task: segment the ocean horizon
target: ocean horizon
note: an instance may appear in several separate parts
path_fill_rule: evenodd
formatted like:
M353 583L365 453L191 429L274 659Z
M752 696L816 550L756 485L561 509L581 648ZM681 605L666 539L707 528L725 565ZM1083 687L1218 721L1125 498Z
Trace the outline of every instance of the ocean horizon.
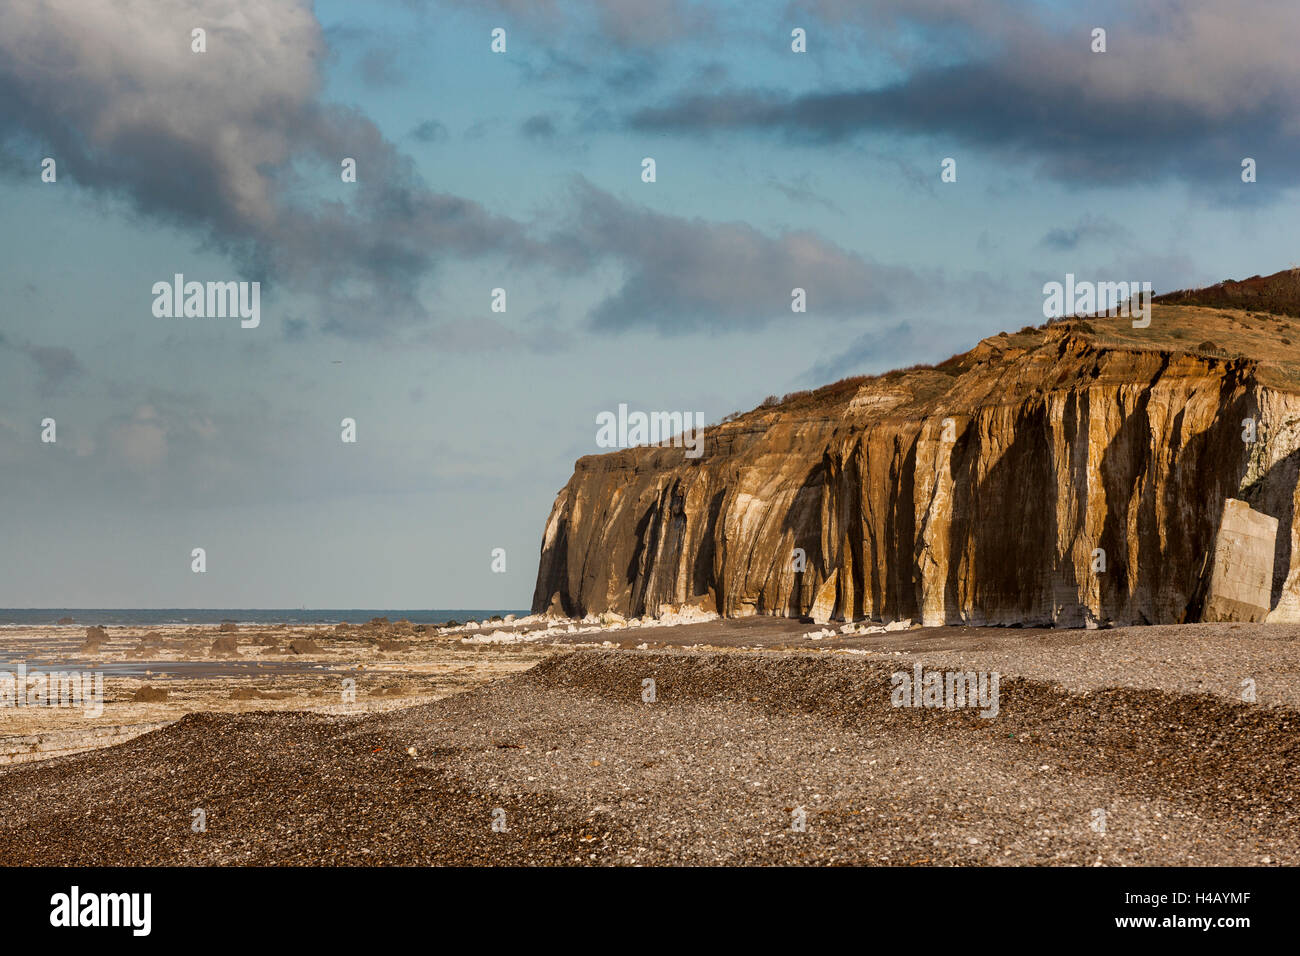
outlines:
M420 624L440 624L450 620L461 622L472 620L480 621L493 615L527 615L529 610L512 608L462 609L375 609L357 608L341 609L287 608L273 609L229 608L0 608L0 627L54 625L70 617L72 625L150 626L154 625L239 623L244 624L334 624L342 622L363 623L377 617L385 617L392 621L405 620Z

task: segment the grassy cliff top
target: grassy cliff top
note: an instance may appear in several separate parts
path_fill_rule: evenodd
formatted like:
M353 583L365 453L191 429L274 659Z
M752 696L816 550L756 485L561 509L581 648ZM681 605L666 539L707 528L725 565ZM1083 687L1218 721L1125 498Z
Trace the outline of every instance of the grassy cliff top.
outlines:
M872 376L851 377L816 389L770 398L751 412L733 414L722 421L753 426L776 415L794 419L832 415L851 404L882 402L882 412L890 407L889 392L898 393L897 412L907 414L962 389L957 381L978 368L990 373L1006 362L1032 354L1037 358L1022 365L1042 373L1052 365L1063 338L1082 340L1090 352L1151 352L1187 355L1218 362L1249 362L1262 385L1300 392L1300 270L1288 270L1271 276L1224 282L1201 290L1187 290L1156 297L1149 327L1136 329L1130 316L1095 316L1054 321L988 337L971 349L936 365L920 365Z
M1067 323L1071 329L1101 348L1159 351L1190 354L1209 358L1250 361L1256 365L1259 380L1274 387L1300 389L1300 318L1283 314L1195 305L1154 304L1151 323L1148 328L1134 328L1129 317L1092 317Z
M1241 281L1229 280L1202 289L1184 290L1155 297L1151 325L1144 329L1134 328L1130 317L1096 317L1068 323L1102 347L1180 352L1214 358L1245 359L1258 364L1260 380L1279 387L1300 387L1300 269L1290 269L1266 277L1256 276Z

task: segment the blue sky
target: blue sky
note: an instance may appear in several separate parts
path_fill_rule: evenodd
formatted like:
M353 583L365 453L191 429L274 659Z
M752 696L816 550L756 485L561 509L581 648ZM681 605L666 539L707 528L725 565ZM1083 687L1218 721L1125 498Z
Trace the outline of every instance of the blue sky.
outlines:
M788 391L948 356L995 332L1041 322L1042 284L1066 274L1152 281L1158 292L1280 270L1300 260L1295 244L1300 135L1300 12L1270 3L965 4L953 0L775 3L491 2L249 3L35 1L0 9L0 606L523 607L530 600L543 521L578 456L597 452L595 414L618 406L703 412L708 422ZM262 282L262 324L153 317L150 287L180 271L190 279ZM790 312L789 288L808 288L808 313ZM357 419L357 444L339 441L341 418ZM1258 182L1241 183L1240 159L1258 160ZM191 548L207 549L208 572L190 572ZM357 159L358 182L340 181L341 158ZM55 418L59 441L42 444L40 421ZM944 157L957 159L957 182L939 181ZM1092 28L1107 29L1107 52L1091 52ZM192 28L207 30L207 52L190 50ZM507 549L507 573L490 571L495 547ZM507 312L488 308L495 287L507 289ZM794 27L807 31L807 53L790 51ZM506 53L489 49L494 27L506 29ZM41 181L43 158L57 160L57 182ZM656 159L657 182L640 180L645 156Z

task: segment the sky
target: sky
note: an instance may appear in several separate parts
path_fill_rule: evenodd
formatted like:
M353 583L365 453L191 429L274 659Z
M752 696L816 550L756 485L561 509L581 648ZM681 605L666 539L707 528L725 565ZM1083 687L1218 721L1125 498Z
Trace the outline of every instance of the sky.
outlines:
M1158 293L1295 266L1300 147L1300 7L1263 0L1087 3L933 0L718 2L603 0L372 0L366 3L283 0L20 0L0 5L0 607L527 607L545 519L579 456L598 453L596 415L619 407L701 413L708 423L790 391L950 356L997 332L1042 323L1043 283L1076 277L1151 282ZM259 283L260 323L247 329L237 318L156 315L154 286L180 273L187 281ZM793 288L805 289L807 311L791 310ZM1255 182L1242 182L1242 159L1255 160ZM342 420L355 420L355 442L343 442Z

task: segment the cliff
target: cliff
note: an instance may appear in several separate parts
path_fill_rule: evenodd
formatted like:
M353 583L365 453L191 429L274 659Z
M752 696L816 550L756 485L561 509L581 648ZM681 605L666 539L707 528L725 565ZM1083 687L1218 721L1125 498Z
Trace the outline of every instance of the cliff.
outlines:
M690 460L680 447L640 447L579 459L546 524L532 609L578 616L606 610L639 617L690 604L731 617L757 614L940 623L1084 625L1174 622L1215 619L1300 619L1300 535L1295 504L1300 456L1300 336L1284 315L1157 303L1149 329L1135 329L1128 318L1088 318L1000 334L937 366L846 380L760 408L707 430L703 456Z

